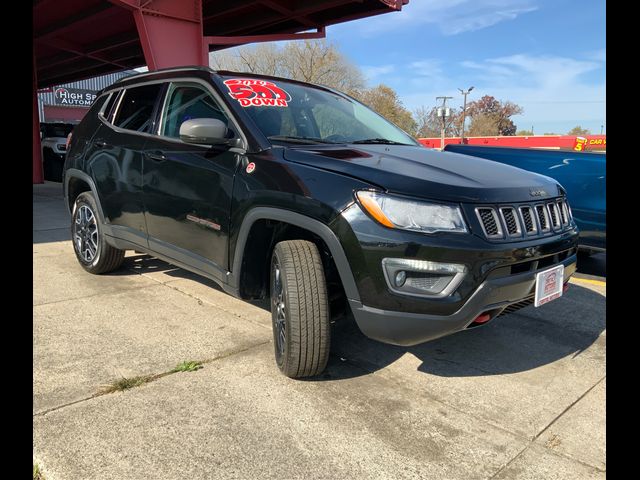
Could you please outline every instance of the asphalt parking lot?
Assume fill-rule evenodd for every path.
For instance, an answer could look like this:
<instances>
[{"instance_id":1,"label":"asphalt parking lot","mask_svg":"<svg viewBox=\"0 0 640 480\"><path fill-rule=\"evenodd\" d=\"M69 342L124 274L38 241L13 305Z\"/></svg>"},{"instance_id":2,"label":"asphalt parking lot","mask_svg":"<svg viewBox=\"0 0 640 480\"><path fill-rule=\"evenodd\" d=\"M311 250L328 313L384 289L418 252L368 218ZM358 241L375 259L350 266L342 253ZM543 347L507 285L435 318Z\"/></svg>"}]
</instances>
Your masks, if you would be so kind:
<instances>
[{"instance_id":1,"label":"asphalt parking lot","mask_svg":"<svg viewBox=\"0 0 640 480\"><path fill-rule=\"evenodd\" d=\"M411 348L390 347L365 338L352 324L341 325L334 334L330 363L322 378L294 382L279 373L273 361L270 315L263 307L233 299L208 281L150 257L130 252L121 271L105 276L91 276L77 264L69 238L68 219L59 184L34 185L33 256L34 265L33 322L33 456L47 480L289 478L578 479L606 478L605 446L606 256L591 257L564 297L539 309L529 307L477 329ZM96 395L97 390L119 378L168 373L181 361L203 361L202 370L172 373L127 391Z\"/></svg>"}]
</instances>

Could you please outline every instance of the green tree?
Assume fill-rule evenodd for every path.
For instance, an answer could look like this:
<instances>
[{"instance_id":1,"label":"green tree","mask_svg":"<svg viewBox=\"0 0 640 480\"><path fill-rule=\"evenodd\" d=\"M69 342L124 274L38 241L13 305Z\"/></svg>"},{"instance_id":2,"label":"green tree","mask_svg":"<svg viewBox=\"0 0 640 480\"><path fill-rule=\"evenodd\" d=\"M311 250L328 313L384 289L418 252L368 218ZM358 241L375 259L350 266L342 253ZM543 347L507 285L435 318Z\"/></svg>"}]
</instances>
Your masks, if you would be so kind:
<instances>
[{"instance_id":1,"label":"green tree","mask_svg":"<svg viewBox=\"0 0 640 480\"><path fill-rule=\"evenodd\" d=\"M516 126L510 117L523 113L523 108L509 101L501 102L494 97L486 95L480 99L469 103L467 106L467 113L472 119L469 131L469 136L515 135L516 131Z\"/></svg>"},{"instance_id":2,"label":"green tree","mask_svg":"<svg viewBox=\"0 0 640 480\"><path fill-rule=\"evenodd\" d=\"M521 131L517 131L516 135L519 136L533 136L534 134L532 130L519 130Z\"/></svg>"},{"instance_id":3,"label":"green tree","mask_svg":"<svg viewBox=\"0 0 640 480\"><path fill-rule=\"evenodd\" d=\"M582 128L582 127L578 125L570 130L567 134L570 135L581 136L590 135L591 131L588 129Z\"/></svg>"},{"instance_id":4,"label":"green tree","mask_svg":"<svg viewBox=\"0 0 640 480\"><path fill-rule=\"evenodd\" d=\"M398 96L397 92L387 85L379 84L378 86L358 92L354 96L363 103L411 135L416 135L417 125L410 111L405 108Z\"/></svg>"},{"instance_id":5,"label":"green tree","mask_svg":"<svg viewBox=\"0 0 640 480\"><path fill-rule=\"evenodd\" d=\"M497 114L493 113L474 113L468 132L466 136L472 137L477 136L496 136L501 135L500 130L500 120Z\"/></svg>"}]
</instances>

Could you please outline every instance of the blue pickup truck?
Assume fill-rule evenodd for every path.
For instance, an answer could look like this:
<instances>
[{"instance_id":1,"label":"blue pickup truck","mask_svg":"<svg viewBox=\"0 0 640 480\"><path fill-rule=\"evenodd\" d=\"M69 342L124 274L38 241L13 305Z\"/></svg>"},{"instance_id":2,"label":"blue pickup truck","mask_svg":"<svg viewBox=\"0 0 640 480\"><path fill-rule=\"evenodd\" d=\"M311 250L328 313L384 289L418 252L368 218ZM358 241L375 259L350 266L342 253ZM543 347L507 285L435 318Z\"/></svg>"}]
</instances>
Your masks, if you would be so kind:
<instances>
[{"instance_id":1,"label":"blue pickup truck","mask_svg":"<svg viewBox=\"0 0 640 480\"><path fill-rule=\"evenodd\" d=\"M565 188L574 218L580 231L579 248L585 252L593 252L606 251L606 153L568 151L525 148L497 147L451 144L445 147L445 151L479 157L506 164L548 176L556 180Z\"/></svg>"}]
</instances>

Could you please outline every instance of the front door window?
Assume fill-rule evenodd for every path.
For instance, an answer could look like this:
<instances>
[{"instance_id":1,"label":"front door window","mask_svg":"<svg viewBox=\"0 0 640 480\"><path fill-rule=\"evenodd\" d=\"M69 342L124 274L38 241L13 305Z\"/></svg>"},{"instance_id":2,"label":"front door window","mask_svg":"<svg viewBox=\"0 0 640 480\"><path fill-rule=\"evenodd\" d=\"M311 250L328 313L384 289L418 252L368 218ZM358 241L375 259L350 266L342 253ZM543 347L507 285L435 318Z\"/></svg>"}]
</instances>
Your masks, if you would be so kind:
<instances>
[{"instance_id":1,"label":"front door window","mask_svg":"<svg viewBox=\"0 0 640 480\"><path fill-rule=\"evenodd\" d=\"M204 89L196 85L173 83L169 89L167 101L161 118L160 135L173 138L179 138L179 132L181 124L188 120L198 118L206 118L219 119L228 125L228 118L211 94Z\"/></svg>"}]
</instances>

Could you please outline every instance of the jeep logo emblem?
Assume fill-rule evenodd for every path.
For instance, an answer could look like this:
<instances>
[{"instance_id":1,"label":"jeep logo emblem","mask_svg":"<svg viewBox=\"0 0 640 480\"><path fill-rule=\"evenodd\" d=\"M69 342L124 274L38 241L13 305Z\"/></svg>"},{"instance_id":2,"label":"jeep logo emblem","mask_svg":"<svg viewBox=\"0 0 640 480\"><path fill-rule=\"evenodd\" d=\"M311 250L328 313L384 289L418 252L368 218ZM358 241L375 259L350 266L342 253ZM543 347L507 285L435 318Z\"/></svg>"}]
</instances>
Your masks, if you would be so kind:
<instances>
[{"instance_id":1,"label":"jeep logo emblem","mask_svg":"<svg viewBox=\"0 0 640 480\"><path fill-rule=\"evenodd\" d=\"M536 197L546 196L547 194L547 192L541 189L534 189L530 190L530 195Z\"/></svg>"}]
</instances>

